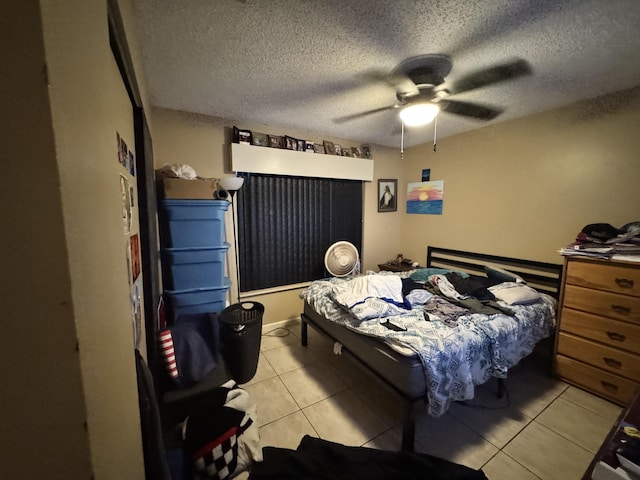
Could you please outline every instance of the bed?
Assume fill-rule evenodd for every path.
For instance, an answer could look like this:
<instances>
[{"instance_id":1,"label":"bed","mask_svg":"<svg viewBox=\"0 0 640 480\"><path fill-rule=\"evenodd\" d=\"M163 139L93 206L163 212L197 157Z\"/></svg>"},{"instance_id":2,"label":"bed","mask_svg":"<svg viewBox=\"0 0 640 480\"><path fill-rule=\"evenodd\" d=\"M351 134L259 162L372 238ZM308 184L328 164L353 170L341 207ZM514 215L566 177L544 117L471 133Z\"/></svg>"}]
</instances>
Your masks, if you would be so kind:
<instances>
[{"instance_id":1,"label":"bed","mask_svg":"<svg viewBox=\"0 0 640 480\"><path fill-rule=\"evenodd\" d=\"M501 385L510 368L531 353L537 342L552 335L555 327L555 317L563 265L428 246L426 267L422 269L399 273L385 272L348 278L328 278L312 282L301 294L305 308L301 315L302 345L308 346L308 325L342 345L342 350L400 395L405 402L402 441L403 450L413 450L416 414L425 405L429 415L441 416L452 402L473 398L474 388L495 376ZM466 290L470 282L475 286L477 281L488 287L490 300L485 290L473 290L481 302ZM512 292L522 293L525 288L531 298L513 303ZM371 291L377 287L375 296L362 294L362 284ZM402 298L398 298L397 283L402 285ZM464 293L450 291L452 283Z\"/></svg>"}]
</instances>

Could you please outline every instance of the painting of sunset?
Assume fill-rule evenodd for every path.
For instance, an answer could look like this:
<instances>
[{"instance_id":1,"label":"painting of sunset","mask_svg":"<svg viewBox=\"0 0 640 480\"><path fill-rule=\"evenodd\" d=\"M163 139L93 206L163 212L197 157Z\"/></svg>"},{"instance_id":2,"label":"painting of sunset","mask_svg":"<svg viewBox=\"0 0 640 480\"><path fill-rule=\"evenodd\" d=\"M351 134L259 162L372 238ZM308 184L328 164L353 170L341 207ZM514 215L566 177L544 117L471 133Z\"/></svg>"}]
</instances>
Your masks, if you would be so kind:
<instances>
[{"instance_id":1,"label":"painting of sunset","mask_svg":"<svg viewBox=\"0 0 640 480\"><path fill-rule=\"evenodd\" d=\"M425 182L409 183L407 189L407 202L406 213L415 214L431 214L442 215L443 205L444 181L440 181L431 181Z\"/></svg>"}]
</instances>

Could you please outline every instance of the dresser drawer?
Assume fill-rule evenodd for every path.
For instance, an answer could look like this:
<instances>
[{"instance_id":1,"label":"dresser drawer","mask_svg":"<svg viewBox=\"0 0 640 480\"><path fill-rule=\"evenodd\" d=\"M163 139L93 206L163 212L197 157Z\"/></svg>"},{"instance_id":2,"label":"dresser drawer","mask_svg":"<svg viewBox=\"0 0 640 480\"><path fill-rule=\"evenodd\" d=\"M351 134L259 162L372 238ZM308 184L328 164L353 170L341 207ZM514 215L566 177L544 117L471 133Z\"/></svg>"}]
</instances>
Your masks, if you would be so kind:
<instances>
[{"instance_id":1,"label":"dresser drawer","mask_svg":"<svg viewBox=\"0 0 640 480\"><path fill-rule=\"evenodd\" d=\"M555 371L557 376L607 398L621 405L626 405L631 401L638 384L631 381L577 361L562 355L557 355L555 365Z\"/></svg>"},{"instance_id":2,"label":"dresser drawer","mask_svg":"<svg viewBox=\"0 0 640 480\"><path fill-rule=\"evenodd\" d=\"M640 381L640 356L587 340L562 332L559 333L558 340L558 353L575 359L610 372L630 379L634 381Z\"/></svg>"},{"instance_id":3,"label":"dresser drawer","mask_svg":"<svg viewBox=\"0 0 640 480\"><path fill-rule=\"evenodd\" d=\"M572 261L568 263L565 280L567 284L577 285L590 288L640 297L640 268L632 266L626 266L618 264L611 264L604 262Z\"/></svg>"},{"instance_id":4,"label":"dresser drawer","mask_svg":"<svg viewBox=\"0 0 640 480\"><path fill-rule=\"evenodd\" d=\"M623 322L608 318L594 315L584 312L567 308L563 308L561 313L560 326L561 330L594 340L614 347L640 353L640 324L635 324Z\"/></svg>"},{"instance_id":5,"label":"dresser drawer","mask_svg":"<svg viewBox=\"0 0 640 480\"><path fill-rule=\"evenodd\" d=\"M640 298L630 296L590 289L578 286L566 284L564 289L563 306L595 314L630 322L640 323Z\"/></svg>"}]
</instances>

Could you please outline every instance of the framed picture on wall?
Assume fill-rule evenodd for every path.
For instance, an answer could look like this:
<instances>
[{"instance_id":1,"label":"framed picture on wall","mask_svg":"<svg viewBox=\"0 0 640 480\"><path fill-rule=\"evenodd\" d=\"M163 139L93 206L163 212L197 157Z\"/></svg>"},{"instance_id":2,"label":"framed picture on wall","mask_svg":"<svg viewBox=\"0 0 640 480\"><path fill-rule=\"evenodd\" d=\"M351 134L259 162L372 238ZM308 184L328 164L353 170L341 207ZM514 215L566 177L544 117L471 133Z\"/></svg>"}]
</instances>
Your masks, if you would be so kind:
<instances>
[{"instance_id":1,"label":"framed picture on wall","mask_svg":"<svg viewBox=\"0 0 640 480\"><path fill-rule=\"evenodd\" d=\"M391 212L397 210L397 179L378 179L378 212Z\"/></svg>"}]
</instances>

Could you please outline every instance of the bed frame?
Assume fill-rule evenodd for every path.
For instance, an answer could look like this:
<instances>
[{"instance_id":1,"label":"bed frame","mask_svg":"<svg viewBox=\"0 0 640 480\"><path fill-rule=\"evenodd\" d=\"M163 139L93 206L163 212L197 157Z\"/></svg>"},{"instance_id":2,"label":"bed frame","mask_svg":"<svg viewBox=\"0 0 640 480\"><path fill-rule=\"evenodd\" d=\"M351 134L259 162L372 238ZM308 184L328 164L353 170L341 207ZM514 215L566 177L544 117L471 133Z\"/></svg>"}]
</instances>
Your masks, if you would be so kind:
<instances>
[{"instance_id":1,"label":"bed frame","mask_svg":"<svg viewBox=\"0 0 640 480\"><path fill-rule=\"evenodd\" d=\"M392 356L400 356L378 339L364 336L324 319L305 302L305 308L301 316L301 346L308 346L308 324L334 342L340 342L343 346L342 351L347 353L358 363L401 397L404 401L402 444L402 450L414 451L415 420L425 401L424 392L418 392L409 385L399 384L397 380L384 365L387 358L391 368ZM464 271L471 274L484 275L484 265L490 265L508 270L521 276L530 285L540 291L548 294L558 299L562 276L563 265L542 262L435 247L428 247L426 267ZM368 343L380 353L374 362L358 354L355 350L362 351L362 343ZM498 378L498 397L503 393L503 380Z\"/></svg>"}]
</instances>

